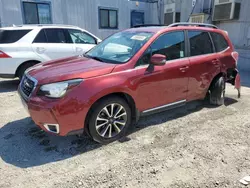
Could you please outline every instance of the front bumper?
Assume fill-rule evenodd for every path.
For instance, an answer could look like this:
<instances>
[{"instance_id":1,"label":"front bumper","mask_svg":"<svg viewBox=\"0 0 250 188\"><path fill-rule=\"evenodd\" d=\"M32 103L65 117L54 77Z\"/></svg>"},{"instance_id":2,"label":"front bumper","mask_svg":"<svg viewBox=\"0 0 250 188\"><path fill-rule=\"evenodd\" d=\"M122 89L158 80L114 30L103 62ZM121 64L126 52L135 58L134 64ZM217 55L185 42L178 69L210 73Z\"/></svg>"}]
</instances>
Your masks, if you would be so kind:
<instances>
[{"instance_id":1,"label":"front bumper","mask_svg":"<svg viewBox=\"0 0 250 188\"><path fill-rule=\"evenodd\" d=\"M23 106L27 110L35 124L45 131L52 134L57 135L64 136L83 133L84 127L84 123L85 117L87 113L87 109L77 107L75 103L72 103L72 100L68 99L60 100L45 100L39 97L32 97L26 100L23 96L19 86L18 91L19 95L22 101Z\"/></svg>"}]
</instances>

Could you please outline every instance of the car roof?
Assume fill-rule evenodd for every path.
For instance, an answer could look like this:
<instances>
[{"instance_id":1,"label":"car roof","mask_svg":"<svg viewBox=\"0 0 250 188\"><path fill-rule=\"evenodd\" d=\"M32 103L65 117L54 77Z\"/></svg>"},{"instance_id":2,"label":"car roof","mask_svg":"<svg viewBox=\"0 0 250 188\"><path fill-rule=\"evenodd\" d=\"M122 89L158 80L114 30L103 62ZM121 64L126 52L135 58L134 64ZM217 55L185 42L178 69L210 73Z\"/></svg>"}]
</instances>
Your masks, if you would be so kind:
<instances>
[{"instance_id":1,"label":"car roof","mask_svg":"<svg viewBox=\"0 0 250 188\"><path fill-rule=\"evenodd\" d=\"M43 28L76 28L80 29L79 27L70 25L56 24L33 24L35 25L31 24L26 24L28 25L14 25L11 27L6 27L0 28L0 29L7 30L13 30L28 29Z\"/></svg>"}]
</instances>

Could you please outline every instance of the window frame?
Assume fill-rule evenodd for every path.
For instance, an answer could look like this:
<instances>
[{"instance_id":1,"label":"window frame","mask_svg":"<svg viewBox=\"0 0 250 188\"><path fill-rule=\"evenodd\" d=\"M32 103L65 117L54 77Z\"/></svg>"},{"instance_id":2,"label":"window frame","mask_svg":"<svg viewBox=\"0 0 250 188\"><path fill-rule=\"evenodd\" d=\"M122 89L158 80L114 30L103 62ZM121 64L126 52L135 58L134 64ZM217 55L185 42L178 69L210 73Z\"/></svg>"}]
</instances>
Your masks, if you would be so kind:
<instances>
[{"instance_id":1,"label":"window frame","mask_svg":"<svg viewBox=\"0 0 250 188\"><path fill-rule=\"evenodd\" d=\"M98 7L98 11L99 25L99 29L117 29L115 30L119 29L119 10L117 8L105 7ZM108 24L109 26L107 27L102 27L101 24L101 10L105 10L108 11ZM110 15L110 11L116 11L116 27L110 27Z\"/></svg>"},{"instance_id":2,"label":"window frame","mask_svg":"<svg viewBox=\"0 0 250 188\"><path fill-rule=\"evenodd\" d=\"M37 5L40 4L44 4L49 6L50 10L50 18L51 24L53 24L53 20L52 9L51 1L44 1L28 0L21 0L21 8L22 14L23 24L27 24L26 21L25 17L25 13L24 4L27 3L31 3L36 4L36 8L37 12L38 23L37 24L43 25L40 22L39 18L38 7Z\"/></svg>"},{"instance_id":3,"label":"window frame","mask_svg":"<svg viewBox=\"0 0 250 188\"><path fill-rule=\"evenodd\" d=\"M189 57L188 48L189 50L188 46L189 42L186 40L188 40L187 33L185 31L187 30L181 29L180 30L168 31L161 34L157 36L154 40L155 41L152 41L150 45L144 50L142 54L138 59L134 67L134 68L141 67L145 67L150 65L150 63L146 65L138 65L139 60L141 59L146 51L151 48L152 44L162 36L166 34L177 32L183 32L184 36L184 47L185 45L184 49L185 49L184 57L182 58L170 60L167 60L166 63L172 61L181 60L185 58L188 58ZM152 52L151 55L152 57Z\"/></svg>"},{"instance_id":4,"label":"window frame","mask_svg":"<svg viewBox=\"0 0 250 188\"><path fill-rule=\"evenodd\" d=\"M212 36L210 35L210 31L208 31L197 29L185 29L186 36L188 49L188 57L190 58L199 56L210 55L216 53L217 53L215 47L214 43L212 39ZM207 33L211 42L212 46L212 53L207 54L203 54L192 56L191 57L191 53L190 40L188 36L188 32L203 32Z\"/></svg>"}]
</instances>

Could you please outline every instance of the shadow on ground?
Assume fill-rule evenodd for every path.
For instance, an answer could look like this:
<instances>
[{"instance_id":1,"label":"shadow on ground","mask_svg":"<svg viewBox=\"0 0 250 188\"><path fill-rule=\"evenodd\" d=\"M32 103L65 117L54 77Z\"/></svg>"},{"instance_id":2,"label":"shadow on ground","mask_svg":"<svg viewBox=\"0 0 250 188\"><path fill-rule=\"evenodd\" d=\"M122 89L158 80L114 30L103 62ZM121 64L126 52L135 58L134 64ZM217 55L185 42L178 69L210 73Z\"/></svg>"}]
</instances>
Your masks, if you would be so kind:
<instances>
[{"instance_id":1,"label":"shadow on ground","mask_svg":"<svg viewBox=\"0 0 250 188\"><path fill-rule=\"evenodd\" d=\"M13 79L11 80L1 80L0 83L0 93L5 93L15 91L17 90L19 82L19 80L15 79L15 80Z\"/></svg>"},{"instance_id":2,"label":"shadow on ground","mask_svg":"<svg viewBox=\"0 0 250 188\"><path fill-rule=\"evenodd\" d=\"M25 168L43 165L49 163L63 160L102 147L103 146L93 141L86 136L79 137L75 136L63 137L52 136L48 134L36 127L30 118L26 118L20 120L8 123L0 129L0 156L5 162L21 168ZM130 140L129 135L133 133L149 126L154 126L178 118L180 118L189 114L199 111L204 108L214 108L214 106L209 105L204 102L198 101L189 103L183 107L142 118L141 119L136 126L135 126L129 131L128 136L119 141L122 143ZM226 97L225 104L227 106L237 102L237 100Z\"/></svg>"}]
</instances>

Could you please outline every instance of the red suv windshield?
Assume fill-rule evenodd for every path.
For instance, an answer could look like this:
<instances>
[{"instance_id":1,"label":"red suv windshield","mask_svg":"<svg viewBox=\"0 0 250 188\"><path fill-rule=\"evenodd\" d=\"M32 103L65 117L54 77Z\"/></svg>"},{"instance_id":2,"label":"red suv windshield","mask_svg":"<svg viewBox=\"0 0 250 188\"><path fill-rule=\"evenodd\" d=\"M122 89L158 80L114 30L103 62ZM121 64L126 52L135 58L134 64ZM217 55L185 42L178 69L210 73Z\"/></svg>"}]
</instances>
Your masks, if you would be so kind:
<instances>
[{"instance_id":1,"label":"red suv windshield","mask_svg":"<svg viewBox=\"0 0 250 188\"><path fill-rule=\"evenodd\" d=\"M153 35L153 33L149 32L120 32L111 36L98 45L87 53L87 56L106 62L119 64L120 63L124 63L130 60L139 50Z\"/></svg>"}]
</instances>

